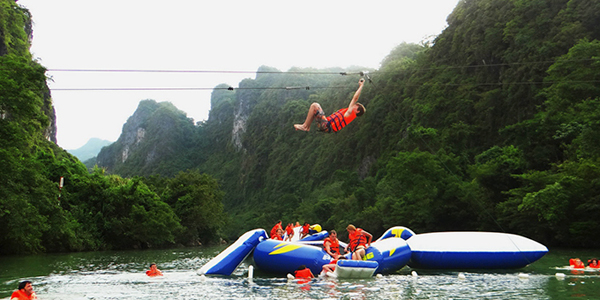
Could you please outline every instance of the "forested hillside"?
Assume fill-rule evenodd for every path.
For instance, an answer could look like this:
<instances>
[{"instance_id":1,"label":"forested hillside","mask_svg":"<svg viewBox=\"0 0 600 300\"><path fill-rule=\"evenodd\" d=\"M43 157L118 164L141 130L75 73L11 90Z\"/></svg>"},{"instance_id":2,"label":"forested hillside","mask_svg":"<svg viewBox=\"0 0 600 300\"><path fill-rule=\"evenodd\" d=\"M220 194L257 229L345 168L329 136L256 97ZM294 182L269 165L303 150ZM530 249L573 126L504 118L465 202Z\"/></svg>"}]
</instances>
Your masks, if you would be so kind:
<instances>
[{"instance_id":1,"label":"forested hillside","mask_svg":"<svg viewBox=\"0 0 600 300\"><path fill-rule=\"evenodd\" d=\"M145 99L125 125L120 139L98 155L98 167L89 172L81 162L55 144L55 119L44 67L32 59L29 49L31 38L31 15L13 0L0 0L0 229L0 254L15 253L161 247L217 242L222 237L234 238L250 229L271 227L276 221L320 223L325 229L343 230L349 222L378 235L390 226L403 225L417 232L449 230L483 230L519 233L548 245L598 247L600 195L600 27L600 0L463 0L448 17L448 27L432 42L421 45L401 44L392 50L377 70L293 68L284 72L262 65L254 77L243 80L235 90L223 84L213 90L209 120L196 124L171 104ZM367 71L374 82L367 82L360 99L368 111L337 134L295 131L292 125L304 121L310 103L320 102L327 114L348 105L363 71ZM385 36L400 42L403 37Z\"/></svg>"},{"instance_id":2,"label":"forested hillside","mask_svg":"<svg viewBox=\"0 0 600 300\"><path fill-rule=\"evenodd\" d=\"M201 243L218 242L221 235L220 230L226 218L223 212L222 199L223 195L215 179L193 170L178 173L168 178L155 176L150 178L123 178L118 175L105 175L104 171L96 168L91 175L81 162L56 145L56 131L54 111L49 89L46 84L45 68L32 59L29 49L31 40L31 17L29 11L11 0L0 0L0 254L162 247L178 245L197 245Z\"/></svg>"},{"instance_id":3,"label":"forested hillside","mask_svg":"<svg viewBox=\"0 0 600 300\"><path fill-rule=\"evenodd\" d=\"M286 73L261 66L254 79L243 80L235 91L220 85L214 89L209 120L197 126L192 143L193 151L187 152L188 166L217 177L223 186L225 208L232 216L231 237L251 228L270 226L277 220L319 223L326 228L342 230L350 222L377 234L394 225L404 225L418 232L445 230L486 230L519 233L547 244L592 247L600 246L595 236L599 229L600 187L599 150L600 42L600 0L463 0L447 18L448 26L432 43L423 45L401 44L386 57L378 70L369 70L374 83L367 83L361 99L368 109L366 114L336 134L296 132L292 125L304 121L310 102L319 102L328 113L347 105L357 85L359 68L346 70L290 69ZM161 170L126 164L121 174L149 176ZM181 157L173 164L180 166Z\"/></svg>"}]
</instances>

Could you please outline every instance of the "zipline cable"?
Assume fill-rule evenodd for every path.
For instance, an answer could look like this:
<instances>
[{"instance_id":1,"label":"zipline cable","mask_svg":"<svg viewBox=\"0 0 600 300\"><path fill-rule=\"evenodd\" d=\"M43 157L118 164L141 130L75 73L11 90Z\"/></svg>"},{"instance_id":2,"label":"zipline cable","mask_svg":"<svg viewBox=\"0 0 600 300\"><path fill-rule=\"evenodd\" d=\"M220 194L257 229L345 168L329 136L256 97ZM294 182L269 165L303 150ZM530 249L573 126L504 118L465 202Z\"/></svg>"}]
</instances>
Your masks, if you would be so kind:
<instances>
[{"instance_id":1,"label":"zipline cable","mask_svg":"<svg viewBox=\"0 0 600 300\"><path fill-rule=\"evenodd\" d=\"M351 72L341 71L337 72L331 71L255 71L233 70L176 70L154 69L149 69L145 70L141 69L87 69L65 68L48 68L47 72L88 72L111 73L213 73L236 74L278 74L280 75L293 74L330 75L362 75L366 72L360 71ZM483 64L473 65L456 65L458 66L445 65L437 67L414 69L414 71L442 70L446 69L477 68L483 68L507 66L516 66L538 64L550 64L558 62L554 60L546 60L544 61L532 61L509 63L498 63L490 64L483 62ZM575 62L598 61L600 60L600 58L591 58L587 59L572 59L562 60L559 62ZM368 73L380 73L384 71L378 70L380 71L371 71Z\"/></svg>"},{"instance_id":2,"label":"zipline cable","mask_svg":"<svg viewBox=\"0 0 600 300\"><path fill-rule=\"evenodd\" d=\"M308 90L313 89L337 89L350 88L347 86L333 86L327 87L321 86L313 87L309 86L281 87L240 87L236 88L229 86L231 87L215 87L211 88L205 87L162 87L158 88L148 87L100 88L49 88L53 91L177 91L210 90L285 90L304 89ZM600 83L600 80L563 80L561 81L531 81L509 82L476 83L437 83L431 84L427 83L421 84L407 84L406 87L423 86L431 85L442 86L492 86L515 85L534 85L562 83ZM366 79L376 87L377 87L370 77Z\"/></svg>"}]
</instances>

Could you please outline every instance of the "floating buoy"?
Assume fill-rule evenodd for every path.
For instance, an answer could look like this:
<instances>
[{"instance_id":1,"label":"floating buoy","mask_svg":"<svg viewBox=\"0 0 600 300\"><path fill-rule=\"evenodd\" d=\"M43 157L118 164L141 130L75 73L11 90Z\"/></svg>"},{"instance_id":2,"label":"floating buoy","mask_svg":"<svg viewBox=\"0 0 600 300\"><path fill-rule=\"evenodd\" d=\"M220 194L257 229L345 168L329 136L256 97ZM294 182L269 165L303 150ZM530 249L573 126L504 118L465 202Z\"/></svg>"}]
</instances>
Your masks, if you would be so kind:
<instances>
[{"instance_id":1,"label":"floating buoy","mask_svg":"<svg viewBox=\"0 0 600 300\"><path fill-rule=\"evenodd\" d=\"M523 273L519 273L518 276L520 279L527 279L529 278L529 274Z\"/></svg>"},{"instance_id":2,"label":"floating buoy","mask_svg":"<svg viewBox=\"0 0 600 300\"><path fill-rule=\"evenodd\" d=\"M465 280L466 278L466 277L463 273L459 273L458 275L458 279Z\"/></svg>"},{"instance_id":3,"label":"floating buoy","mask_svg":"<svg viewBox=\"0 0 600 300\"><path fill-rule=\"evenodd\" d=\"M379 278L383 278L383 275L380 273L375 275L377 276L375 277Z\"/></svg>"},{"instance_id":4,"label":"floating buoy","mask_svg":"<svg viewBox=\"0 0 600 300\"><path fill-rule=\"evenodd\" d=\"M560 280L564 280L566 276L564 273L557 273L556 272L555 277Z\"/></svg>"},{"instance_id":5,"label":"floating buoy","mask_svg":"<svg viewBox=\"0 0 600 300\"><path fill-rule=\"evenodd\" d=\"M413 277L418 277L418 275L416 271L412 271L411 274Z\"/></svg>"},{"instance_id":6,"label":"floating buoy","mask_svg":"<svg viewBox=\"0 0 600 300\"><path fill-rule=\"evenodd\" d=\"M248 268L248 279L253 279L253 267L251 264Z\"/></svg>"},{"instance_id":7,"label":"floating buoy","mask_svg":"<svg viewBox=\"0 0 600 300\"><path fill-rule=\"evenodd\" d=\"M292 275L292 274L288 273L287 275L287 279L292 280L296 278Z\"/></svg>"}]
</instances>

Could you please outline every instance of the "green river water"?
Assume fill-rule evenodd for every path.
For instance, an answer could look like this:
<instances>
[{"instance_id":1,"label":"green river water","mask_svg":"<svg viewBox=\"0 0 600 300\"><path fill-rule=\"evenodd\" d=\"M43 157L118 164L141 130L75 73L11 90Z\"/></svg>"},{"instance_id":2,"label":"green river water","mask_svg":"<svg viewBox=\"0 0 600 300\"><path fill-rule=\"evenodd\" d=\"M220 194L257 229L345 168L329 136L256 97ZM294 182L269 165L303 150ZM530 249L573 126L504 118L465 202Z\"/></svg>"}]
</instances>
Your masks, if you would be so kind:
<instances>
[{"instance_id":1,"label":"green river water","mask_svg":"<svg viewBox=\"0 0 600 300\"><path fill-rule=\"evenodd\" d=\"M267 299L600 299L600 271L588 271L575 274L565 267L570 257L578 257L585 261L593 257L600 257L600 250L585 251L581 250L553 249L540 260L522 269L510 270L427 270L404 268L396 273L365 280L347 280L317 279L308 284L301 284L254 270L254 279L248 279L248 268L252 263L251 259L247 260L230 276L201 276L197 274L200 267L226 247L188 248L164 250L92 252L0 257L0 299L8 299L21 280L31 280L39 300L60 299ZM164 272L164 277L148 278L144 272L152 261ZM555 273L564 273L564 277L557 277Z\"/></svg>"}]
</instances>

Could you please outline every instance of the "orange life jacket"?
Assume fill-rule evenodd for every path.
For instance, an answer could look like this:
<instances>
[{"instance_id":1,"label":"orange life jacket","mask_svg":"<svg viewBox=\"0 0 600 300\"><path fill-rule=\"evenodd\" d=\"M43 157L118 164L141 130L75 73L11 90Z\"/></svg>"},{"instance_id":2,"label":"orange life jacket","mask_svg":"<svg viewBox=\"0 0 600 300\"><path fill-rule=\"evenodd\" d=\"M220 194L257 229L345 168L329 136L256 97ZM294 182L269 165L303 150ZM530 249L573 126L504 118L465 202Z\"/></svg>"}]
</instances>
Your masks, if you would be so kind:
<instances>
[{"instance_id":1,"label":"orange life jacket","mask_svg":"<svg viewBox=\"0 0 600 300\"><path fill-rule=\"evenodd\" d=\"M591 268L600 268L600 265L597 263L593 264L595 263L590 263L588 266Z\"/></svg>"},{"instance_id":2,"label":"orange life jacket","mask_svg":"<svg viewBox=\"0 0 600 300\"><path fill-rule=\"evenodd\" d=\"M38 299L34 291L31 295L27 295L24 290L18 290L13 292L10 299L13 300L31 300Z\"/></svg>"},{"instance_id":3,"label":"orange life jacket","mask_svg":"<svg viewBox=\"0 0 600 300\"><path fill-rule=\"evenodd\" d=\"M293 227L290 225L289 224L286 228L286 233L287 231L288 236L293 234L294 233L293 231Z\"/></svg>"},{"instance_id":4,"label":"orange life jacket","mask_svg":"<svg viewBox=\"0 0 600 300\"><path fill-rule=\"evenodd\" d=\"M334 133L340 130L355 119L356 117L356 109L354 109L348 117L345 117L345 114L348 109L349 108L345 108L337 111L331 115L327 117L327 121L329 122L331 129Z\"/></svg>"},{"instance_id":5,"label":"orange life jacket","mask_svg":"<svg viewBox=\"0 0 600 300\"><path fill-rule=\"evenodd\" d=\"M280 236L276 234L275 234L271 236L271 239L279 240L283 240L284 239Z\"/></svg>"},{"instance_id":6,"label":"orange life jacket","mask_svg":"<svg viewBox=\"0 0 600 300\"><path fill-rule=\"evenodd\" d=\"M324 248L327 242L331 243L330 244L330 248L332 253L335 253L340 254L339 247L339 240L336 239L334 242L330 237L328 237L324 239Z\"/></svg>"},{"instance_id":7,"label":"orange life jacket","mask_svg":"<svg viewBox=\"0 0 600 300\"><path fill-rule=\"evenodd\" d=\"M585 266L581 260L570 259L569 262L571 267L572 266L574 268L585 268Z\"/></svg>"},{"instance_id":8,"label":"orange life jacket","mask_svg":"<svg viewBox=\"0 0 600 300\"><path fill-rule=\"evenodd\" d=\"M298 278L311 278L313 277L311 272L309 268L307 268L300 270L296 270L295 273L295 277Z\"/></svg>"},{"instance_id":9,"label":"orange life jacket","mask_svg":"<svg viewBox=\"0 0 600 300\"><path fill-rule=\"evenodd\" d=\"M308 223L307 225L303 225L302 227L302 231L301 232L305 234L308 234L309 232L310 226Z\"/></svg>"},{"instance_id":10,"label":"orange life jacket","mask_svg":"<svg viewBox=\"0 0 600 300\"><path fill-rule=\"evenodd\" d=\"M155 276L163 276L162 272L159 270L147 270L146 273L147 275L152 277Z\"/></svg>"},{"instance_id":11,"label":"orange life jacket","mask_svg":"<svg viewBox=\"0 0 600 300\"><path fill-rule=\"evenodd\" d=\"M281 225L279 223L277 224L272 228L270 232L271 236L275 235L278 229L282 229Z\"/></svg>"},{"instance_id":12,"label":"orange life jacket","mask_svg":"<svg viewBox=\"0 0 600 300\"><path fill-rule=\"evenodd\" d=\"M357 228L353 234L349 234L350 243L349 244L351 251L355 251L355 249L359 246L366 246L367 240L367 238L365 234L364 236L363 230L359 228Z\"/></svg>"}]
</instances>

